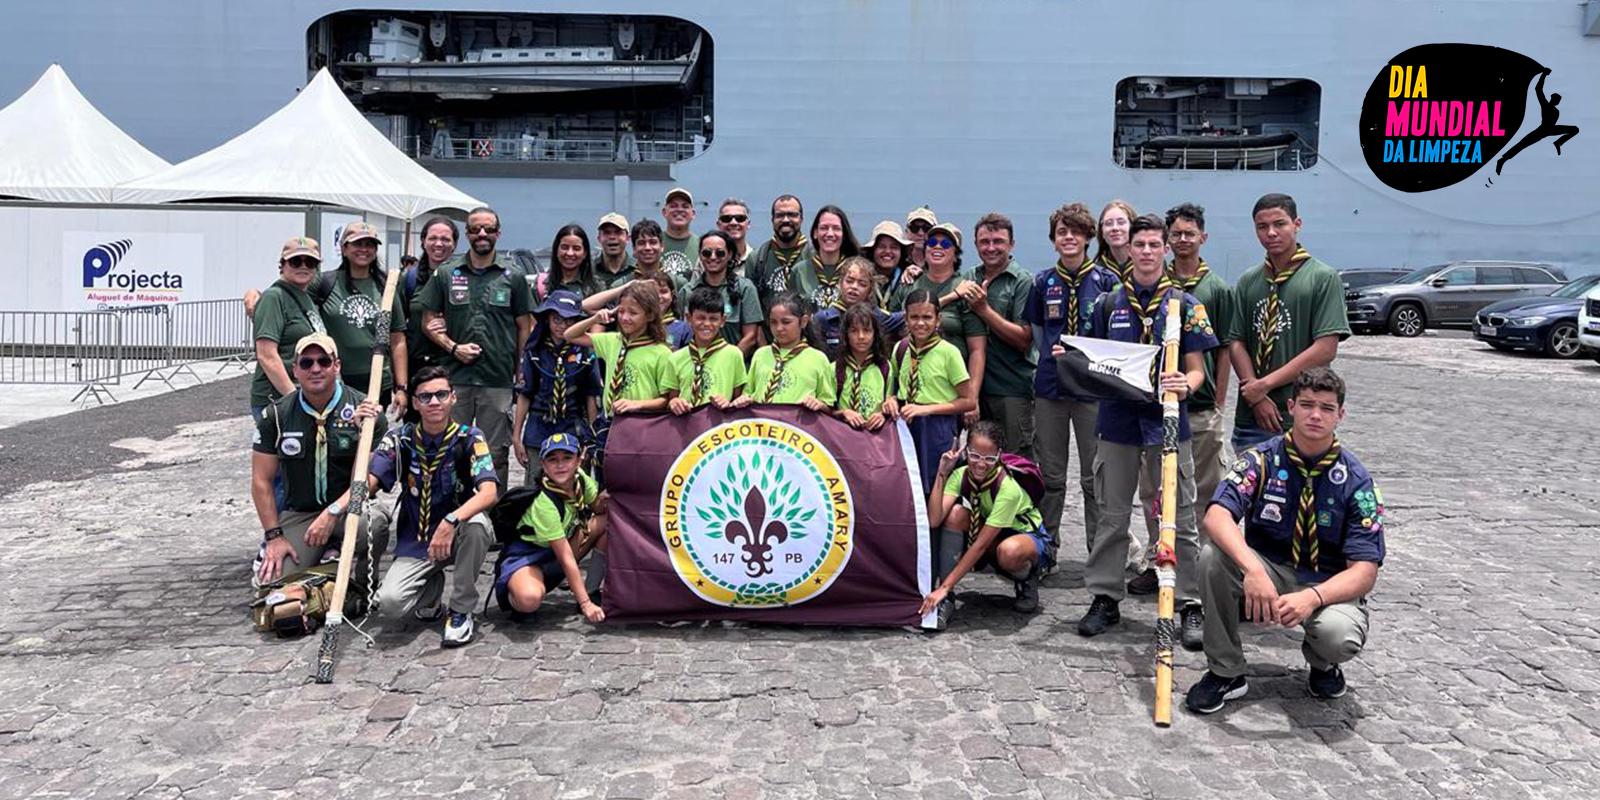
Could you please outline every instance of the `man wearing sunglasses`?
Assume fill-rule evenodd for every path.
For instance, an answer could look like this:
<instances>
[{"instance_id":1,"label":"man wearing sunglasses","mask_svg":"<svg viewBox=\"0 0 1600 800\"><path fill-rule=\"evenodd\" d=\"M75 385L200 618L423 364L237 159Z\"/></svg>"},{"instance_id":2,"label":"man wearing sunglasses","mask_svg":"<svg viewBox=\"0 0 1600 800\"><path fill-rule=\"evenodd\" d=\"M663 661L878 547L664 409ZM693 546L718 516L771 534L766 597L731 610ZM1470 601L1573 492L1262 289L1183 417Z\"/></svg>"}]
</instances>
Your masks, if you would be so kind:
<instances>
[{"instance_id":1,"label":"man wearing sunglasses","mask_svg":"<svg viewBox=\"0 0 1600 800\"><path fill-rule=\"evenodd\" d=\"M252 445L251 495L264 535L252 572L253 586L264 585L337 558L349 502L348 488L359 444L361 423L369 417L376 418L375 435L382 435L387 425L379 407L358 390L340 382L340 363L336 344L326 333L316 332L300 338L294 345L293 372L299 387L267 407L257 425ZM386 535L374 529L370 538L364 534L358 541L346 611L357 617L364 612L370 572L387 546ZM274 478L281 477L285 491L282 506L274 498Z\"/></svg>"},{"instance_id":2,"label":"man wearing sunglasses","mask_svg":"<svg viewBox=\"0 0 1600 800\"><path fill-rule=\"evenodd\" d=\"M747 239L749 227L749 209L745 202L736 198L729 198L724 200L720 207L715 227L728 236L733 251L730 255L729 268L730 274L736 277L748 277L745 268L751 252Z\"/></svg>"},{"instance_id":3,"label":"man wearing sunglasses","mask_svg":"<svg viewBox=\"0 0 1600 800\"><path fill-rule=\"evenodd\" d=\"M390 431L374 450L368 482L371 492L401 486L397 505L383 504L375 510L369 527L376 537L394 533L395 557L378 590L378 612L385 620L396 620L408 613L425 622L446 617L441 643L443 647L458 647L471 641L475 629L473 612L480 601L476 581L495 536L486 513L499 495L488 442L479 429L452 420L455 397L447 371L429 366L415 376L410 389L421 423L407 423ZM454 564L455 572L447 609L443 604L446 566Z\"/></svg>"},{"instance_id":4,"label":"man wearing sunglasses","mask_svg":"<svg viewBox=\"0 0 1600 800\"><path fill-rule=\"evenodd\" d=\"M466 231L470 247L464 259L454 259L432 277L422 295L427 334L450 358L450 376L456 399L452 417L461 425L476 425L488 440L496 472L503 484L507 479L511 436L509 413L513 397L512 386L519 355L534 325L532 294L524 273L495 249L500 233L499 215L489 208L477 208L468 214Z\"/></svg>"}]
</instances>

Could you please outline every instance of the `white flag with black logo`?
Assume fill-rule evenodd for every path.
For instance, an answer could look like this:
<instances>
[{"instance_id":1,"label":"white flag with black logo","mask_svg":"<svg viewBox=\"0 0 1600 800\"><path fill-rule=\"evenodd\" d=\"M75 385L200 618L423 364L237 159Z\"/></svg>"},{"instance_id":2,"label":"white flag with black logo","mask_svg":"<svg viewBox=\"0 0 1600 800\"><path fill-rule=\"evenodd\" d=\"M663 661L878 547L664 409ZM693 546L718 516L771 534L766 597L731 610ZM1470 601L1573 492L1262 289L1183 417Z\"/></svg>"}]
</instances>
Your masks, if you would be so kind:
<instances>
[{"instance_id":1,"label":"white flag with black logo","mask_svg":"<svg viewBox=\"0 0 1600 800\"><path fill-rule=\"evenodd\" d=\"M1158 362L1161 352L1161 346L1107 340L1096 338L1062 335L1059 340L1066 352L1056 358L1058 381L1063 389L1075 396L1099 399L1158 403Z\"/></svg>"}]
</instances>

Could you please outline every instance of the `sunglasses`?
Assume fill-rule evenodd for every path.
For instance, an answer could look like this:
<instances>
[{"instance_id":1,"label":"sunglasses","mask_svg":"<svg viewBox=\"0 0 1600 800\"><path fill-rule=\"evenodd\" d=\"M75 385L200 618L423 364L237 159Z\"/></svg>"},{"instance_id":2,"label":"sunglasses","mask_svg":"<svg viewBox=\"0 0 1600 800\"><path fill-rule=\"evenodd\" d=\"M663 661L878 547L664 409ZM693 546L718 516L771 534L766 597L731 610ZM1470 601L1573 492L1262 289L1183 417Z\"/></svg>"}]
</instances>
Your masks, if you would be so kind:
<instances>
[{"instance_id":1,"label":"sunglasses","mask_svg":"<svg viewBox=\"0 0 1600 800\"><path fill-rule=\"evenodd\" d=\"M470 234L495 234L499 232L499 226L480 225L468 227L467 230Z\"/></svg>"},{"instance_id":2,"label":"sunglasses","mask_svg":"<svg viewBox=\"0 0 1600 800\"><path fill-rule=\"evenodd\" d=\"M955 243L953 239L946 237L929 237L924 244L926 248L945 249L955 247Z\"/></svg>"},{"instance_id":3,"label":"sunglasses","mask_svg":"<svg viewBox=\"0 0 1600 800\"><path fill-rule=\"evenodd\" d=\"M297 364L299 368L308 371L314 368L329 369L334 361L331 357L325 355L318 357L302 357L298 359Z\"/></svg>"},{"instance_id":4,"label":"sunglasses","mask_svg":"<svg viewBox=\"0 0 1600 800\"><path fill-rule=\"evenodd\" d=\"M748 222L748 216L741 214L724 214L719 217L719 221L724 224L733 223L742 224Z\"/></svg>"},{"instance_id":5,"label":"sunglasses","mask_svg":"<svg viewBox=\"0 0 1600 800\"><path fill-rule=\"evenodd\" d=\"M319 267L320 263L318 260L307 256L297 256L287 260L287 265L291 267L314 269Z\"/></svg>"},{"instance_id":6,"label":"sunglasses","mask_svg":"<svg viewBox=\"0 0 1600 800\"><path fill-rule=\"evenodd\" d=\"M414 399L418 404L425 405L441 404L449 398L453 390L449 389L430 392L421 392L414 395Z\"/></svg>"},{"instance_id":7,"label":"sunglasses","mask_svg":"<svg viewBox=\"0 0 1600 800\"><path fill-rule=\"evenodd\" d=\"M990 455L986 455L969 448L965 453L967 459L973 461L983 464L992 465L1000 461L1000 457L998 454Z\"/></svg>"},{"instance_id":8,"label":"sunglasses","mask_svg":"<svg viewBox=\"0 0 1600 800\"><path fill-rule=\"evenodd\" d=\"M699 254L704 258L723 258L728 255L728 251L720 249L702 249Z\"/></svg>"},{"instance_id":9,"label":"sunglasses","mask_svg":"<svg viewBox=\"0 0 1600 800\"><path fill-rule=\"evenodd\" d=\"M908 226L908 230L913 233L925 233L930 230L932 226L926 223L918 222Z\"/></svg>"}]
</instances>

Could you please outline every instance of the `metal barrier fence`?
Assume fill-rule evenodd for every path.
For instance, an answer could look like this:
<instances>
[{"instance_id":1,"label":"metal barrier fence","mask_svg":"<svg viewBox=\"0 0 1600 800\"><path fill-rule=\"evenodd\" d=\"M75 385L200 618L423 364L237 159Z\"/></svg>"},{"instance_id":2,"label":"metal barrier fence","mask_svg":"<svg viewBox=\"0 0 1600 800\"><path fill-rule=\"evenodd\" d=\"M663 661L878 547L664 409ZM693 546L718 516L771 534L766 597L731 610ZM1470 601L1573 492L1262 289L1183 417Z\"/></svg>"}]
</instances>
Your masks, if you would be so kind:
<instances>
[{"instance_id":1,"label":"metal barrier fence","mask_svg":"<svg viewBox=\"0 0 1600 800\"><path fill-rule=\"evenodd\" d=\"M185 374L197 383L203 380L194 367L205 362L218 364L216 375L230 368L248 369L254 353L251 324L239 299L125 307L100 311L62 312L0 311L0 384L50 384L82 386L73 401L92 399L99 403L117 400L108 387L121 385L123 377L142 376L132 387L136 390L152 379L176 389L176 380Z\"/></svg>"}]
</instances>

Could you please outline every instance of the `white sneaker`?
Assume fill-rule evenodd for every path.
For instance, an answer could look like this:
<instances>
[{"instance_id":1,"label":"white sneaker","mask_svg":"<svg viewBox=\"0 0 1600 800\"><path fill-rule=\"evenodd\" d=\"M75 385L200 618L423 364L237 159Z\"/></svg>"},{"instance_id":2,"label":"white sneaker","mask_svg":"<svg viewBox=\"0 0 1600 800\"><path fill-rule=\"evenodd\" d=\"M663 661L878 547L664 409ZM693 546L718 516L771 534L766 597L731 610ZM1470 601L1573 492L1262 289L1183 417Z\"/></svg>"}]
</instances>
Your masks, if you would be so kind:
<instances>
[{"instance_id":1,"label":"white sneaker","mask_svg":"<svg viewBox=\"0 0 1600 800\"><path fill-rule=\"evenodd\" d=\"M472 614L466 613L451 612L445 624L441 641L443 647L449 648L462 646L470 642L473 637L475 628Z\"/></svg>"}]
</instances>

